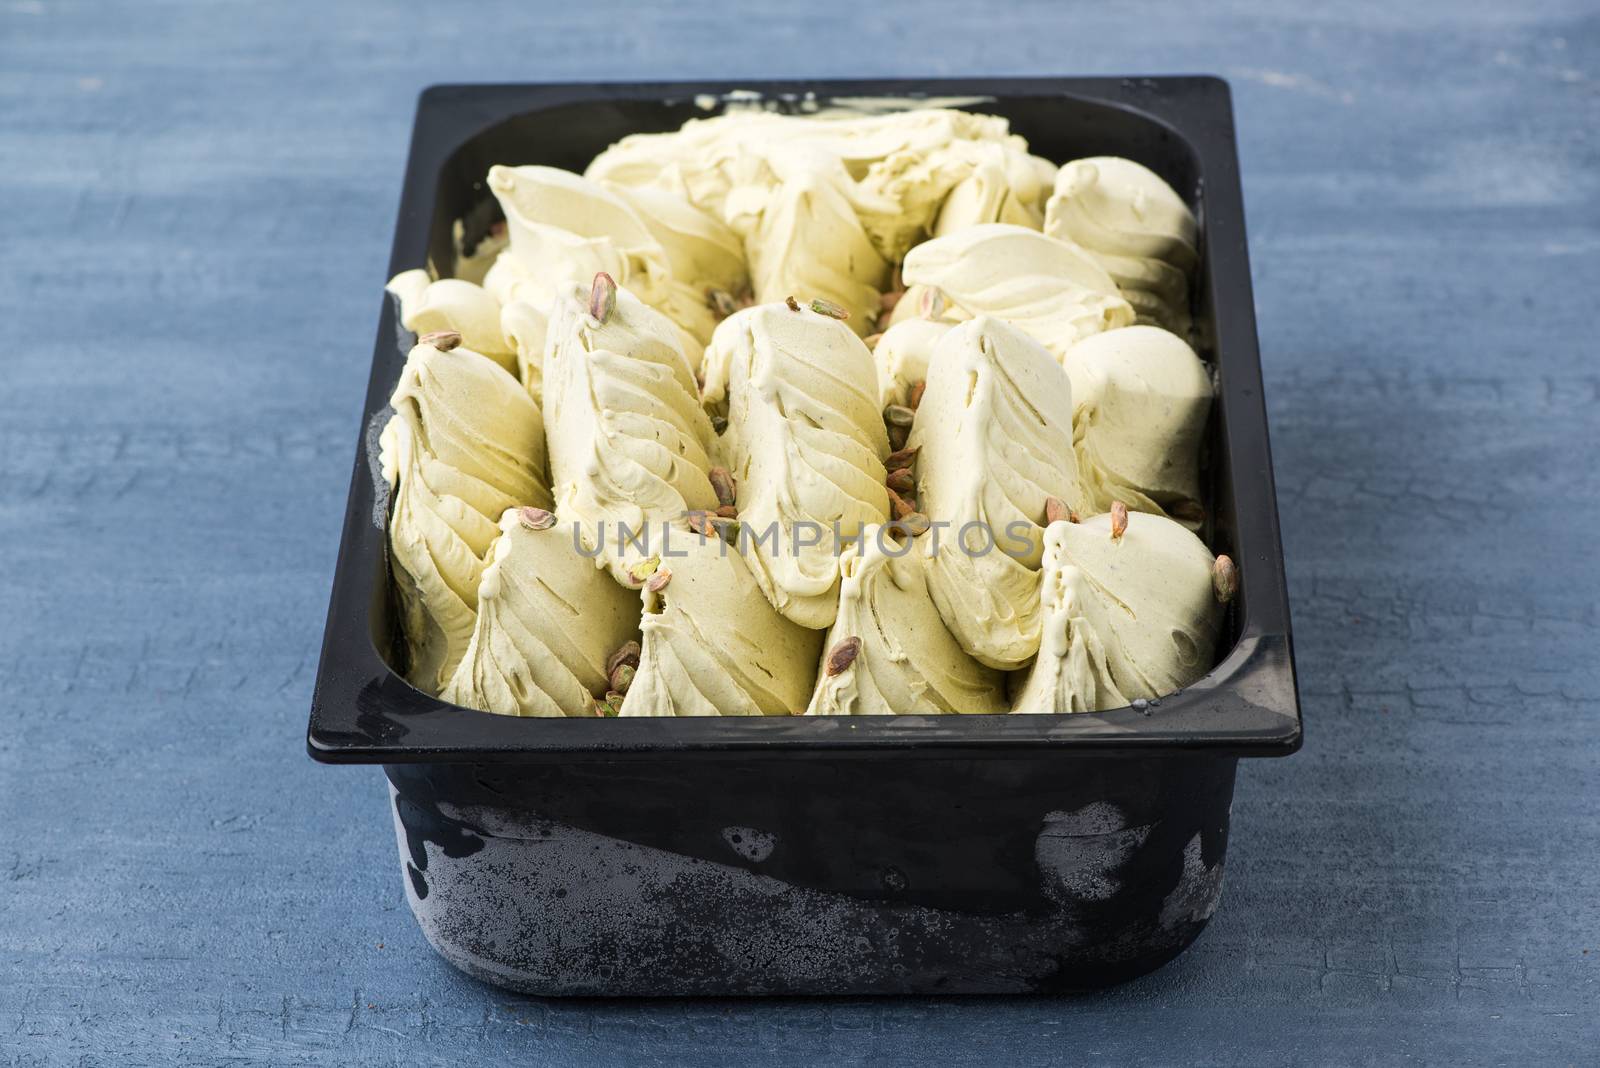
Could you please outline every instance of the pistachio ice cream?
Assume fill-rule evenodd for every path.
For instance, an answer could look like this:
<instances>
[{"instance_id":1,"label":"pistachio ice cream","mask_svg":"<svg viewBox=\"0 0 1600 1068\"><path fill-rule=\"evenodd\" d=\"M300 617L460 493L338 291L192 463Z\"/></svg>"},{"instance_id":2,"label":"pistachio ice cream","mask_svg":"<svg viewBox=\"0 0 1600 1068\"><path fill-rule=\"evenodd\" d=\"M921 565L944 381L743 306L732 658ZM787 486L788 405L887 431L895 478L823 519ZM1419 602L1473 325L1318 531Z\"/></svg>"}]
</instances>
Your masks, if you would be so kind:
<instances>
[{"instance_id":1,"label":"pistachio ice cream","mask_svg":"<svg viewBox=\"0 0 1600 1068\"><path fill-rule=\"evenodd\" d=\"M659 185L643 186L607 185L607 189L632 208L666 253L670 277L656 306L690 335L702 350L722 316L717 305L746 298L752 287L741 238L720 219L693 205L683 194Z\"/></svg>"},{"instance_id":2,"label":"pistachio ice cream","mask_svg":"<svg viewBox=\"0 0 1600 1068\"><path fill-rule=\"evenodd\" d=\"M425 269L413 269L395 276L386 287L400 303L402 326L419 336L436 332L458 332L466 348L491 358L509 371L516 372L515 349L501 330L501 305L493 296L479 285L453 278L433 279Z\"/></svg>"},{"instance_id":3,"label":"pistachio ice cream","mask_svg":"<svg viewBox=\"0 0 1600 1068\"><path fill-rule=\"evenodd\" d=\"M1036 661L1024 676L1014 701L1014 711L1028 713L1087 712L1123 707L1134 700L1159 698L1191 684L1211 669L1224 615L1212 578L1217 560L1195 535L1164 516L1129 513L1119 534L1110 513L1075 522L1054 522L1046 532L1041 589L1042 641Z\"/></svg>"},{"instance_id":4,"label":"pistachio ice cream","mask_svg":"<svg viewBox=\"0 0 1600 1068\"><path fill-rule=\"evenodd\" d=\"M671 322L622 288L611 287L614 304L598 319L589 312L595 289L570 285L556 305L544 367L544 406L555 498L562 518L578 523L584 545L620 582L630 583L629 566L650 554L649 544L626 535L650 530L691 510L714 510L718 503L709 480L711 425L698 400L695 380Z\"/></svg>"},{"instance_id":5,"label":"pistachio ice cream","mask_svg":"<svg viewBox=\"0 0 1600 1068\"><path fill-rule=\"evenodd\" d=\"M381 434L381 466L393 493L389 527L389 556L400 612L400 625L408 650L407 679L423 690L436 693L452 674L469 644L476 616L476 597L485 555L497 532L485 512L512 504L511 497L431 458L411 416L396 414Z\"/></svg>"},{"instance_id":6,"label":"pistachio ice cream","mask_svg":"<svg viewBox=\"0 0 1600 1068\"><path fill-rule=\"evenodd\" d=\"M622 717L799 715L805 709L816 673L823 634L785 619L769 603L740 553L716 536L697 533L684 524L671 525L642 591L642 646L639 665L619 712Z\"/></svg>"},{"instance_id":7,"label":"pistachio ice cream","mask_svg":"<svg viewBox=\"0 0 1600 1068\"><path fill-rule=\"evenodd\" d=\"M579 174L544 166L492 166L484 184L505 217L469 250L458 222L453 279L414 269L391 281L406 329L443 338L412 351L381 440L383 471L394 491L389 544L413 683L457 703L510 716L852 714L1094 710L1185 685L1211 664L1221 615L1197 594L1212 559L1202 543L1201 450L1213 395L1209 370L1186 342L1197 233L1193 212L1159 176L1133 161L1103 156L1057 164L1035 155L1003 118L942 107L863 115L828 106L800 116L738 107L669 132L625 136Z\"/></svg>"},{"instance_id":8,"label":"pistachio ice cream","mask_svg":"<svg viewBox=\"0 0 1600 1068\"><path fill-rule=\"evenodd\" d=\"M889 283L890 267L873 246L840 183L801 169L793 175L769 187L744 187L729 201L731 218L744 229L755 299L762 303L781 302L792 295L807 301L820 297L845 309L850 328L860 335L869 331L879 308L881 290Z\"/></svg>"},{"instance_id":9,"label":"pistachio ice cream","mask_svg":"<svg viewBox=\"0 0 1600 1068\"><path fill-rule=\"evenodd\" d=\"M604 272L648 304L657 299L670 273L665 252L647 227L625 202L599 185L570 172L547 166L490 167L487 183L507 217L509 247L503 256L514 260L524 280L552 293L568 282L587 285L596 273Z\"/></svg>"},{"instance_id":10,"label":"pistachio ice cream","mask_svg":"<svg viewBox=\"0 0 1600 1068\"><path fill-rule=\"evenodd\" d=\"M992 223L1006 223L1040 231L1043 225L1046 201L1051 192L1056 170L1054 164L1004 143L981 143L971 147L971 172L952 188L942 202L931 229L933 237L943 237L974 226Z\"/></svg>"},{"instance_id":11,"label":"pistachio ice cream","mask_svg":"<svg viewBox=\"0 0 1600 1068\"><path fill-rule=\"evenodd\" d=\"M985 665L1007 670L1022 666L1037 651L1039 639L1038 582L1044 520L1052 499L1082 511L1085 503L1071 444L1072 389L1065 372L1036 340L999 319L983 315L949 330L935 351L908 444L917 454L921 510L939 525L942 543L929 565L929 586L935 604L963 649Z\"/></svg>"},{"instance_id":12,"label":"pistachio ice cream","mask_svg":"<svg viewBox=\"0 0 1600 1068\"><path fill-rule=\"evenodd\" d=\"M508 716L594 716L596 699L604 696L609 688L608 660L617 649L637 636L639 612L637 595L616 583L579 552L573 524L558 524L552 512L523 506L503 513L478 587L476 624L464 656L440 696L453 703Z\"/></svg>"},{"instance_id":13,"label":"pistachio ice cream","mask_svg":"<svg viewBox=\"0 0 1600 1068\"><path fill-rule=\"evenodd\" d=\"M591 178L627 185L677 184L696 205L729 221L746 210L738 202L801 171L811 172L844 194L881 259L900 260L912 243L925 236L948 192L971 172L973 164L951 148L989 141L1025 153L1026 145L1001 118L947 109L920 109L891 115L844 117L785 116L766 112L740 112L687 122L678 132L628 136L593 160L586 173Z\"/></svg>"},{"instance_id":14,"label":"pistachio ice cream","mask_svg":"<svg viewBox=\"0 0 1600 1068\"><path fill-rule=\"evenodd\" d=\"M661 185L635 188L614 183L602 184L553 167L491 167L489 184L507 215L509 246L485 276L485 287L505 308L521 302L548 319L557 295L567 284L586 284L602 271L672 320L691 367L698 367L700 352L723 313L713 292L731 302L750 288L741 240L724 223L691 204L681 193Z\"/></svg>"},{"instance_id":15,"label":"pistachio ice cream","mask_svg":"<svg viewBox=\"0 0 1600 1068\"><path fill-rule=\"evenodd\" d=\"M928 590L926 538L894 537L887 527L872 527L842 557L838 616L827 634L823 667L807 715L849 715L994 713L1006 711L1004 675L967 656L944 622Z\"/></svg>"},{"instance_id":16,"label":"pistachio ice cream","mask_svg":"<svg viewBox=\"0 0 1600 1068\"><path fill-rule=\"evenodd\" d=\"M998 223L973 226L914 247L906 257L902 274L907 284L936 287L967 312L994 316L1029 334L1060 360L1072 345L1093 334L1134 323L1134 312L1108 273L1084 252L1071 245L1022 226Z\"/></svg>"},{"instance_id":17,"label":"pistachio ice cream","mask_svg":"<svg viewBox=\"0 0 1600 1068\"><path fill-rule=\"evenodd\" d=\"M838 607L839 560L834 531L847 541L862 527L888 519L889 505L883 461L889 451L872 354L841 320L797 304L759 305L736 313L718 328L707 356L707 391L725 394L728 426L719 444L735 483L735 501L740 521L768 537L752 539L751 570L760 588L779 612L806 627L823 628L831 624Z\"/></svg>"},{"instance_id":18,"label":"pistachio ice cream","mask_svg":"<svg viewBox=\"0 0 1600 1068\"><path fill-rule=\"evenodd\" d=\"M946 109L929 109L882 116L828 118L739 113L690 122L675 133L628 136L592 161L586 175L612 187L677 189L697 207L727 223L743 239L757 302L824 297L851 312L850 327L863 336L869 332L892 265L935 228L948 204L947 232L976 221L1028 221L1038 229L1054 166L1027 153L1025 141L1009 132L1003 119Z\"/></svg>"},{"instance_id":19,"label":"pistachio ice cream","mask_svg":"<svg viewBox=\"0 0 1600 1068\"><path fill-rule=\"evenodd\" d=\"M478 588L486 555L497 533L496 520L506 509L521 504L549 506L543 427L539 412L520 384L492 360L460 346L459 334L420 342L411 352L390 403L394 411L380 438L382 472L394 495L389 527L390 558L399 595L401 625L410 653L408 679L432 693L445 684L466 651L475 621Z\"/></svg>"},{"instance_id":20,"label":"pistachio ice cream","mask_svg":"<svg viewBox=\"0 0 1600 1068\"><path fill-rule=\"evenodd\" d=\"M514 354L514 371L535 402L542 405L544 352L549 328L549 312L537 305L521 300L507 303L503 306L500 317L501 331Z\"/></svg>"},{"instance_id":21,"label":"pistachio ice cream","mask_svg":"<svg viewBox=\"0 0 1600 1068\"><path fill-rule=\"evenodd\" d=\"M550 503L545 427L539 409L508 371L458 342L456 335L426 336L412 349L391 399L391 407L415 429L430 459L453 468L512 498L513 502L543 506ZM489 513L496 520L504 508Z\"/></svg>"},{"instance_id":22,"label":"pistachio ice cream","mask_svg":"<svg viewBox=\"0 0 1600 1068\"><path fill-rule=\"evenodd\" d=\"M1082 248L1109 273L1142 321L1182 333L1188 330L1188 280L1195 268L1197 224L1193 213L1175 190L1151 170L1131 160L1115 157L1094 157L1071 162L1060 170L1047 206L1045 232Z\"/></svg>"},{"instance_id":23,"label":"pistachio ice cream","mask_svg":"<svg viewBox=\"0 0 1600 1068\"><path fill-rule=\"evenodd\" d=\"M1185 341L1164 329L1139 325L1098 334L1074 346L1064 364L1072 386L1075 452L1091 512L1105 512L1116 499L1139 511L1169 515L1195 530L1203 514L1200 496L1199 454L1214 391L1206 367Z\"/></svg>"},{"instance_id":24,"label":"pistachio ice cream","mask_svg":"<svg viewBox=\"0 0 1600 1068\"><path fill-rule=\"evenodd\" d=\"M972 313L956 304L947 293L935 285L921 284L910 284L903 290L883 324L887 330L903 322L924 319L947 322L960 322L972 318Z\"/></svg>"}]
</instances>

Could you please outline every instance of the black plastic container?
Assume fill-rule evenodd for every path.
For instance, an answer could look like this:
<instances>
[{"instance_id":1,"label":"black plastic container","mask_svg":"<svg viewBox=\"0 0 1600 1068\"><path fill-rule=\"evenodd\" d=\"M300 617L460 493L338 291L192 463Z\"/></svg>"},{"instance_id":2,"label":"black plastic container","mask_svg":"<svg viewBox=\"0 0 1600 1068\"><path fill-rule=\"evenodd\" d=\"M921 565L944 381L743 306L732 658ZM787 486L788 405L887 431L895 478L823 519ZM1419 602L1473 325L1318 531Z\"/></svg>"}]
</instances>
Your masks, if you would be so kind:
<instances>
[{"instance_id":1,"label":"black plastic container","mask_svg":"<svg viewBox=\"0 0 1600 1068\"><path fill-rule=\"evenodd\" d=\"M923 98L1005 116L1037 153L1058 161L1105 153L1150 165L1189 200L1201 222L1201 266L1193 310L1201 353L1217 369L1218 401L1210 427L1208 543L1239 561L1241 580L1220 662L1201 682L1146 708L1077 715L558 720L502 718L456 707L416 691L389 667L395 642L375 441L410 341L387 308L380 325L307 738L312 757L328 762L386 765L409 902L430 942L453 964L491 983L538 994L836 994L1079 990L1135 977L1169 960L1197 937L1219 900L1236 758L1293 753L1301 732L1228 87L1215 77L433 87L421 95L390 273L432 262L446 274L453 268L452 221L466 218L469 244L497 215L482 181L490 164L544 163L577 170L628 132L667 130L749 92L792 111L844 98Z\"/></svg>"}]
</instances>

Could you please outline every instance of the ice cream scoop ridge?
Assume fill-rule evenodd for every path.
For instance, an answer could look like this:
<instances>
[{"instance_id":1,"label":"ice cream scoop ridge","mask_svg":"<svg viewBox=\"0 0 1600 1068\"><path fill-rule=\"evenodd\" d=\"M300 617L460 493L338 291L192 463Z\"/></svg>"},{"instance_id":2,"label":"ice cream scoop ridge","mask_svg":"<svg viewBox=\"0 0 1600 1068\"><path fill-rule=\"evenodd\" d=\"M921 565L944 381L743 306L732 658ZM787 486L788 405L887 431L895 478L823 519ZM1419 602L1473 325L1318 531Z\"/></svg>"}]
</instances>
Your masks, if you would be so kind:
<instances>
[{"instance_id":1,"label":"ice cream scoop ridge","mask_svg":"<svg viewBox=\"0 0 1600 1068\"><path fill-rule=\"evenodd\" d=\"M952 188L942 203L932 226L932 236L942 237L977 225L1002 222L1040 231L1043 225L1045 205L1056 173L1055 165L1014 146L1002 143L976 143L962 146L971 161L971 172Z\"/></svg>"},{"instance_id":2,"label":"ice cream scoop ridge","mask_svg":"<svg viewBox=\"0 0 1600 1068\"><path fill-rule=\"evenodd\" d=\"M771 188L749 189L732 219L745 236L755 299L762 303L780 302L790 295L806 300L820 296L847 309L849 328L861 336L869 332L879 309L880 292L887 284L891 268L872 245L839 181L830 180L825 173L800 168Z\"/></svg>"},{"instance_id":3,"label":"ice cream scoop ridge","mask_svg":"<svg viewBox=\"0 0 1600 1068\"><path fill-rule=\"evenodd\" d=\"M424 455L411 419L397 414L385 428L380 438L383 474L392 489L392 508L389 523L389 553L400 612L400 626L408 647L407 679L427 693L437 693L453 672L469 644L476 616L476 593L485 554L494 538L493 524L479 509L510 503L499 492Z\"/></svg>"},{"instance_id":4,"label":"ice cream scoop ridge","mask_svg":"<svg viewBox=\"0 0 1600 1068\"><path fill-rule=\"evenodd\" d=\"M516 373L515 349L501 330L499 302L481 286L454 278L434 280L426 270L415 269L395 275L386 288L400 302L402 326L419 336L432 332L451 331L461 334L464 347L489 357L509 371Z\"/></svg>"},{"instance_id":5,"label":"ice cream scoop ridge","mask_svg":"<svg viewBox=\"0 0 1600 1068\"><path fill-rule=\"evenodd\" d=\"M412 420L426 455L477 479L512 498L514 503L544 506L551 502L543 420L539 409L513 376L495 363L463 346L441 351L424 341L412 349L390 402L396 412ZM497 518L503 507L488 514Z\"/></svg>"},{"instance_id":6,"label":"ice cream scoop ridge","mask_svg":"<svg viewBox=\"0 0 1600 1068\"><path fill-rule=\"evenodd\" d=\"M741 238L719 219L693 205L682 193L657 185L643 186L607 185L607 189L634 209L666 254L671 277L655 306L693 337L702 350L721 318L709 295L714 290L735 300L747 296L751 288Z\"/></svg>"},{"instance_id":7,"label":"ice cream scoop ridge","mask_svg":"<svg viewBox=\"0 0 1600 1068\"><path fill-rule=\"evenodd\" d=\"M1205 366L1181 337L1153 326L1132 326L1099 334L1075 345L1065 361L1074 403L1074 445L1091 512L1108 511L1113 500L1121 500L1135 510L1173 516L1192 530L1198 529L1202 513L1198 463L1214 389Z\"/></svg>"},{"instance_id":8,"label":"ice cream scoop ridge","mask_svg":"<svg viewBox=\"0 0 1600 1068\"><path fill-rule=\"evenodd\" d=\"M382 473L394 493L388 533L392 568L398 590L402 630L409 648L408 679L433 694L449 680L471 637L484 558L498 531L493 517L518 504L549 505L540 415L520 385L491 360L463 348L443 350L421 343L411 353L391 402L394 413L380 437Z\"/></svg>"},{"instance_id":9,"label":"ice cream scoop ridge","mask_svg":"<svg viewBox=\"0 0 1600 1068\"><path fill-rule=\"evenodd\" d=\"M1071 386L1065 372L1035 340L999 319L983 315L950 330L936 347L908 445L917 449L921 509L938 527L928 586L946 624L969 655L994 668L1008 670L1021 666L1037 651L1039 638L1038 575L1047 505L1052 498L1082 511L1084 498L1071 445Z\"/></svg>"},{"instance_id":10,"label":"ice cream scoop ridge","mask_svg":"<svg viewBox=\"0 0 1600 1068\"><path fill-rule=\"evenodd\" d=\"M1122 534L1113 538L1111 515L1098 515L1079 523L1057 522L1047 529L1041 589L1042 638L1039 654L1014 697L1013 712L1056 713L1099 711L1123 707L1137 699L1158 699L1193 683L1211 669L1224 613L1213 589L1214 557L1201 541L1184 527L1162 516L1132 513Z\"/></svg>"},{"instance_id":11,"label":"ice cream scoop ridge","mask_svg":"<svg viewBox=\"0 0 1600 1068\"><path fill-rule=\"evenodd\" d=\"M748 286L740 239L732 231L673 191L657 185L638 189L613 184L602 185L566 171L545 167L491 167L489 182L507 216L510 246L485 277L485 286L505 307L524 302L548 319L556 293L569 283L585 284L596 272L604 272L672 320L682 332L680 340L692 367L698 365L699 355L718 319L706 297L710 287L739 293Z\"/></svg>"},{"instance_id":12,"label":"ice cream scoop ridge","mask_svg":"<svg viewBox=\"0 0 1600 1068\"><path fill-rule=\"evenodd\" d=\"M616 649L636 636L639 610L637 595L612 581L577 550L571 523L534 529L523 520L524 509L509 509L502 516L477 592L478 613L475 628L463 658L440 697L457 704L509 716L593 716L594 699L607 692L607 659Z\"/></svg>"},{"instance_id":13,"label":"ice cream scoop ridge","mask_svg":"<svg viewBox=\"0 0 1600 1068\"><path fill-rule=\"evenodd\" d=\"M671 526L656 575L666 575L643 589L642 649L639 666L620 711L622 717L667 716L744 716L798 714L805 709L821 652L822 632L807 629L784 618L768 603L738 550L713 536L701 536L682 524Z\"/></svg>"},{"instance_id":14,"label":"ice cream scoop ridge","mask_svg":"<svg viewBox=\"0 0 1600 1068\"><path fill-rule=\"evenodd\" d=\"M777 303L739 311L719 327L707 352L708 396L726 395L728 426L720 442L736 483L736 503L740 520L756 531L749 562L757 583L775 607L788 618L812 628L827 628L836 614L839 571L833 528L849 539L864 525L886 521L889 509L883 462L889 451L872 357L862 342L839 320L803 307L796 311Z\"/></svg>"},{"instance_id":15,"label":"ice cream scoop ridge","mask_svg":"<svg viewBox=\"0 0 1600 1068\"><path fill-rule=\"evenodd\" d=\"M624 544L624 531L655 533L659 524L682 516L686 510L714 510L718 505L709 481L711 425L697 398L696 384L671 322L620 287L615 292L615 308L602 324L589 316L590 287L569 286L556 305L544 367L544 405L556 502L563 519L578 522L586 550L596 553L596 563L610 567L617 580L628 583L627 566L653 552L647 541Z\"/></svg>"},{"instance_id":16,"label":"ice cream scoop ridge","mask_svg":"<svg viewBox=\"0 0 1600 1068\"><path fill-rule=\"evenodd\" d=\"M859 544L847 549L841 561L842 577L838 615L824 642L825 650L834 650L853 639L860 644L857 653L835 674L824 664L807 715L858 715L938 713L992 713L1006 711L1004 675L968 657L945 625L927 589L926 536L896 541L885 527L869 527Z\"/></svg>"},{"instance_id":17,"label":"ice cream scoop ridge","mask_svg":"<svg viewBox=\"0 0 1600 1068\"><path fill-rule=\"evenodd\" d=\"M553 293L566 283L587 284L597 272L605 272L648 304L656 300L669 274L666 254L646 225L626 203L601 186L568 171L542 166L493 166L488 173L488 185L506 216L510 248L501 256L512 258L521 270L523 284L533 284L535 293Z\"/></svg>"},{"instance_id":18,"label":"ice cream scoop ridge","mask_svg":"<svg viewBox=\"0 0 1600 1068\"><path fill-rule=\"evenodd\" d=\"M1046 210L1045 232L1078 245L1103 266L1138 313L1139 320L1183 333L1189 326L1188 303L1189 279L1195 267L1197 224L1192 211L1171 186L1143 165L1118 157L1094 157L1073 161L1060 170Z\"/></svg>"},{"instance_id":19,"label":"ice cream scoop ridge","mask_svg":"<svg viewBox=\"0 0 1600 1068\"><path fill-rule=\"evenodd\" d=\"M1060 361L1075 342L1102 331L1133 324L1134 312L1109 275L1085 253L1068 244L1022 226L996 223L973 226L914 247L904 260L903 275L908 285L936 287L968 313L998 317L1028 333Z\"/></svg>"}]
</instances>

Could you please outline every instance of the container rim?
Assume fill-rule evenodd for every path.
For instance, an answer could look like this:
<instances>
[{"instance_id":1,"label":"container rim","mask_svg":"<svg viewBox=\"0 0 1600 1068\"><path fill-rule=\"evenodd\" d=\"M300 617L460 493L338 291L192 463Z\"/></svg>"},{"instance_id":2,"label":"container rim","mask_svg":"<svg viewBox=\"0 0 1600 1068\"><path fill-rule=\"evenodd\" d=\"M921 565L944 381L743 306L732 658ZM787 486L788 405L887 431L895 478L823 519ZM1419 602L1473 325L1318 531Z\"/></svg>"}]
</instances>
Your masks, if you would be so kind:
<instances>
[{"instance_id":1,"label":"container rim","mask_svg":"<svg viewBox=\"0 0 1600 1068\"><path fill-rule=\"evenodd\" d=\"M397 349L396 323L385 296L307 730L308 754L325 763L535 763L546 761L645 759L667 755L743 755L797 751L848 755L972 757L1060 750L1139 753L1202 750L1218 755L1282 756L1299 749L1302 732L1264 400L1229 86L1215 75L1148 77L906 79L434 85L420 92L388 276L425 262L429 227L443 167L455 152L486 129L519 115L574 103L758 98L795 102L877 97L935 101L956 96L975 102L1046 96L1125 111L1165 128L1194 153L1203 190L1203 259L1212 282L1215 349L1228 355L1219 366L1217 413L1234 464L1235 542L1240 568L1240 639L1219 664L1196 684L1145 707L1068 715L1021 715L529 720L491 715L449 704L417 690L391 669L370 638L376 576L387 573L384 531L376 519L370 441L381 421L394 380L383 354Z\"/></svg>"}]
</instances>

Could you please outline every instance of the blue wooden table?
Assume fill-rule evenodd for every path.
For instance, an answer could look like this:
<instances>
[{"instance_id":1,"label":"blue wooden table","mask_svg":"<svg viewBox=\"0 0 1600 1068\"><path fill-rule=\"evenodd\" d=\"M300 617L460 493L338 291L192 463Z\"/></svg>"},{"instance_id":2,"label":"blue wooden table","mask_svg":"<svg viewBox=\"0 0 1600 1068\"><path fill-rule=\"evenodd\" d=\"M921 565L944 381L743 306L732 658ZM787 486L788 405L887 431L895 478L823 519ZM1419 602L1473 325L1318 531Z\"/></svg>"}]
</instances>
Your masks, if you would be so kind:
<instances>
[{"instance_id":1,"label":"blue wooden table","mask_svg":"<svg viewBox=\"0 0 1600 1068\"><path fill-rule=\"evenodd\" d=\"M952 1063L1255 1064L1596 1063L1600 1023L1600 379L1593 323L1600 285L1600 20L1587 0L1378 2L1293 14L1267 1L1069 9L1056 3L744 3L738 15L669 4L499 5L90 3L6 0L0 7L0 1027L0 1065L427 1064ZM1078 999L637 1003L543 1002L505 995L456 975L425 946L405 907L379 772L314 766L303 754L303 731L415 93L435 80L1203 72L1234 82L1307 734L1300 756L1241 768L1224 905L1202 940L1173 966L1124 988Z\"/></svg>"}]
</instances>

